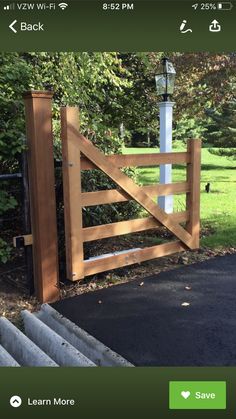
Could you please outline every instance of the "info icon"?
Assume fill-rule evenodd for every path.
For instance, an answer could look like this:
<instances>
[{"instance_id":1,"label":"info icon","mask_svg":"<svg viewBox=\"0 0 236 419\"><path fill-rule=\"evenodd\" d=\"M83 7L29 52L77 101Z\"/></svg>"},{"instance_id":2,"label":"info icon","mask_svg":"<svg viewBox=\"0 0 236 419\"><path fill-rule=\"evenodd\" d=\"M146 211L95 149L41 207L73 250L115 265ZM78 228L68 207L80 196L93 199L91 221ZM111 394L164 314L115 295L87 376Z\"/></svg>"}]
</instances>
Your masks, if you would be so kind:
<instances>
[{"instance_id":1,"label":"info icon","mask_svg":"<svg viewBox=\"0 0 236 419\"><path fill-rule=\"evenodd\" d=\"M12 396L10 400L10 405L15 408L17 408L21 406L22 402L22 401L21 397L17 396Z\"/></svg>"}]
</instances>

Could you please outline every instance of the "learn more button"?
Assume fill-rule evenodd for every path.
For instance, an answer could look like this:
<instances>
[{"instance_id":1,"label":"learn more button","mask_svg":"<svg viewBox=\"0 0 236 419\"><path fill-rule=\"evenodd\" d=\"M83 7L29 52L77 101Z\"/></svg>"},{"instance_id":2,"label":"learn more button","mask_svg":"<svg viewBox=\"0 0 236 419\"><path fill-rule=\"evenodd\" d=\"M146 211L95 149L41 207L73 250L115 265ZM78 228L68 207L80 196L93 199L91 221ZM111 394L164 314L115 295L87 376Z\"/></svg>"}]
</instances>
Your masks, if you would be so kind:
<instances>
[{"instance_id":1,"label":"learn more button","mask_svg":"<svg viewBox=\"0 0 236 419\"><path fill-rule=\"evenodd\" d=\"M226 409L226 382L222 381L173 381L169 383L169 409L213 409L217 410Z\"/></svg>"}]
</instances>

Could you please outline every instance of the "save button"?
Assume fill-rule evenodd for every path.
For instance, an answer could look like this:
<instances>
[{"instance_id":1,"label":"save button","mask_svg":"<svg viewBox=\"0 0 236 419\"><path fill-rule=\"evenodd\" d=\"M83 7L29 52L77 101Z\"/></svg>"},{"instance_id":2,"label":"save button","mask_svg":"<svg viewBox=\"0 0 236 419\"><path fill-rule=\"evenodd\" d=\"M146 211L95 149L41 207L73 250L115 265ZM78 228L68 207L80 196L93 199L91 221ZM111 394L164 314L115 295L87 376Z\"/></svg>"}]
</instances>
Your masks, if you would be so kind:
<instances>
[{"instance_id":1,"label":"save button","mask_svg":"<svg viewBox=\"0 0 236 419\"><path fill-rule=\"evenodd\" d=\"M173 381L169 383L169 408L172 409L226 409L226 382L220 381Z\"/></svg>"}]
</instances>

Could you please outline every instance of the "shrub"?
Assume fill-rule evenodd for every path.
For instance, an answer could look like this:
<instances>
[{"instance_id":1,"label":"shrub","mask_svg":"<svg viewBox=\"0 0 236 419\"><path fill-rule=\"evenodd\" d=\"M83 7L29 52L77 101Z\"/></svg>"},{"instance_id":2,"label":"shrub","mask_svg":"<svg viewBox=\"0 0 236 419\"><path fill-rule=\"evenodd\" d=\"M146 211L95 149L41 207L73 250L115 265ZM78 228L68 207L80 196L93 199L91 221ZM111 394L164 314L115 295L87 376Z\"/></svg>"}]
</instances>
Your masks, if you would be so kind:
<instances>
[{"instance_id":1,"label":"shrub","mask_svg":"<svg viewBox=\"0 0 236 419\"><path fill-rule=\"evenodd\" d=\"M81 132L87 137L106 154L121 153L123 145L123 141L119 134L119 127L122 120L122 98L127 90L131 88L132 84L128 77L128 72L123 67L121 61L116 53L58 53L39 52L35 53L0 53L0 111L1 115L0 126L0 173L12 173L19 170L18 164L19 156L24 148L25 130L24 104L22 98L23 93L29 89L40 90L52 89L54 93L53 108L53 120L55 155L57 159L61 160L60 128L60 107L66 105L77 105L80 109ZM85 224L91 224L116 221L123 217L131 216L137 212L137 207L132 203L125 203L108 206L87 208L85 214ZM114 184L100 171L83 172L82 181L83 186L88 191L98 189L113 188ZM5 212L16 206L16 201L6 192L0 194L0 211ZM5 261L10 255L9 248L1 238L1 258ZM57 183L60 191L61 176L58 175ZM134 176L134 171L129 169L128 173ZM62 194L57 194L62 203Z\"/></svg>"}]
</instances>

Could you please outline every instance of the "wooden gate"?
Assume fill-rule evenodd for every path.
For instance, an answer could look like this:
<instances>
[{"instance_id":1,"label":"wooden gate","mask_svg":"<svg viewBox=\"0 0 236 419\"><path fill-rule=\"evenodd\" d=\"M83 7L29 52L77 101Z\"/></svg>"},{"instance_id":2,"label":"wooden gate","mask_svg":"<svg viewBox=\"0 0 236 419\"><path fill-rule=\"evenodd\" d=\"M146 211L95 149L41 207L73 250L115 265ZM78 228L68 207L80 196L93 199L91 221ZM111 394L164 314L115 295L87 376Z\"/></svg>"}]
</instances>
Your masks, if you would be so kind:
<instances>
[{"instance_id":1,"label":"wooden gate","mask_svg":"<svg viewBox=\"0 0 236 419\"><path fill-rule=\"evenodd\" d=\"M199 208L200 186L200 163L201 141L189 139L186 152L130 155L104 155L87 139L80 133L78 108L72 107L61 108L61 131L63 155L63 179L67 266L67 278L73 281L81 279L88 275L144 261L189 249L193 249L199 247ZM52 93L43 91L29 91L25 96L27 143L32 234L24 235L14 238L25 245L32 245L33 253L34 280L36 296L42 302L51 302L60 298L59 281L55 187L53 148L52 111ZM89 241L156 228L162 226L166 227L174 236L175 241L141 249L135 249L108 256L104 255L100 258L84 260L83 244ZM150 217L84 228L82 221L82 207L128 201L133 199L149 213ZM186 182L139 187L119 169L128 166L148 166L161 164L186 164ZM96 168L104 172L117 184L117 189L89 192L81 192L81 170L92 170ZM152 200L153 196L186 193L186 211L172 214L167 214Z\"/></svg>"},{"instance_id":2,"label":"wooden gate","mask_svg":"<svg viewBox=\"0 0 236 419\"><path fill-rule=\"evenodd\" d=\"M199 237L200 167L201 140L188 140L187 152L126 155L112 155L106 156L101 152L86 138L80 132L78 107L66 107L61 109L63 168L65 223L67 263L67 278L73 281L81 279L89 275L171 254L189 249L199 248ZM83 243L94 240L156 228L164 225L174 236L177 240L167 243L139 249L128 250L119 254L110 255L84 260ZM145 218L83 228L82 207L128 201L133 199L146 210L150 216ZM186 181L167 185L139 186L119 169L130 166L148 166L161 164L187 164ZM100 169L118 185L117 189L89 192L81 192L81 170L92 170ZM165 213L153 200L153 196L174 194L186 193L186 211L172 214ZM185 229L180 223L186 223Z\"/></svg>"}]
</instances>

